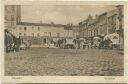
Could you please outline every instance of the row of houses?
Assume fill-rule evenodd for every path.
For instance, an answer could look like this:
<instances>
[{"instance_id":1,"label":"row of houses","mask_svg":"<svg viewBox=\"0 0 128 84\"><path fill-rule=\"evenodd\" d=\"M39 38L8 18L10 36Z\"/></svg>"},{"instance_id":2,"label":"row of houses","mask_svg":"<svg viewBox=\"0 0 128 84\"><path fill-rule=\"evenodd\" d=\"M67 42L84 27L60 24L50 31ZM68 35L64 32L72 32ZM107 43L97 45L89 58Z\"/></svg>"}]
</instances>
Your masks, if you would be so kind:
<instances>
[{"instance_id":1,"label":"row of houses","mask_svg":"<svg viewBox=\"0 0 128 84\"><path fill-rule=\"evenodd\" d=\"M44 23L32 23L24 22L20 22L17 26L17 28L13 31L16 31L17 36L19 36L25 41L26 41L30 40L32 43L33 44L46 44L48 42L57 41L58 39L67 38L75 38L74 35L75 37L74 33L75 34L73 31L75 27L78 27L76 26L72 26L72 28L69 27L67 28L66 29L67 25L58 24L54 24L52 21L50 24Z\"/></svg>"},{"instance_id":2,"label":"row of houses","mask_svg":"<svg viewBox=\"0 0 128 84\"><path fill-rule=\"evenodd\" d=\"M63 38L76 38L77 34L78 36L78 31L79 27L71 24L71 23L66 25L60 24L55 24L54 22L48 23L43 23L41 20L39 23L23 22L21 20L21 6L19 5L6 5L5 8L5 28L8 29L9 32L13 34L13 35L17 37L21 37L21 38L23 42L28 41L32 41L30 42L34 45L40 44L38 45L43 44L50 42L54 41L52 40L57 40Z\"/></svg>"},{"instance_id":3,"label":"row of houses","mask_svg":"<svg viewBox=\"0 0 128 84\"><path fill-rule=\"evenodd\" d=\"M121 40L119 40L122 47L123 47L124 43L124 41L122 40L124 40L123 36L124 32L123 34L124 26L123 21L124 21L123 6L124 5L119 5L115 7L117 8L108 12L103 13L99 15L95 15L95 18L93 18L90 14L87 19L79 23L79 36L80 38L91 39L94 37L101 36L101 37L115 33L119 34L119 39Z\"/></svg>"},{"instance_id":4,"label":"row of houses","mask_svg":"<svg viewBox=\"0 0 128 84\"><path fill-rule=\"evenodd\" d=\"M91 15L87 16L89 17L83 21L79 22L79 25L77 26L72 25L74 24L69 24L65 25L61 24L55 24L54 22L48 23L43 23L41 20L39 23L23 22L21 20L21 5L5 5L5 25L5 29L6 29L15 36L17 37L21 37L23 41L31 41L33 45L34 44L38 44L47 43L47 41L52 40L56 40L60 38L70 37L71 38L75 38L80 37L78 38L92 39L93 37L100 36L104 36L115 33L118 33L120 37L120 43L123 47L124 40L123 36L124 34L123 32L124 28L123 21L124 16L123 11L123 5L119 5L115 7L117 8L108 12L103 13L99 15L96 15L94 19Z\"/></svg>"}]
</instances>

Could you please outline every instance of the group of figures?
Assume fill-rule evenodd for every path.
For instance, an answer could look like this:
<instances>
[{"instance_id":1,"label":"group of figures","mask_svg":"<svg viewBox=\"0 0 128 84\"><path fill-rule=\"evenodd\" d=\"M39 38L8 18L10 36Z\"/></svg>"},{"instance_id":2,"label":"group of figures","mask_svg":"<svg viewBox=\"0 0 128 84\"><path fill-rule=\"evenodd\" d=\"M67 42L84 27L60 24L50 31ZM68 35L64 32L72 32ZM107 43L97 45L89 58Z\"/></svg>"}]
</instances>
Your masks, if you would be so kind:
<instances>
[{"instance_id":1,"label":"group of figures","mask_svg":"<svg viewBox=\"0 0 128 84\"><path fill-rule=\"evenodd\" d=\"M53 39L51 43L58 48L69 49L83 49L87 48L87 49L91 48L106 49L119 49L120 46L119 43L118 35L117 38L115 34L115 36L113 35L110 39L108 36L102 37L95 37L90 39L78 38L75 39L71 38L63 38L56 40L58 41L53 41ZM50 45L51 44L46 44L49 45L48 48L50 48Z\"/></svg>"},{"instance_id":2,"label":"group of figures","mask_svg":"<svg viewBox=\"0 0 128 84\"><path fill-rule=\"evenodd\" d=\"M55 41L53 40L50 42L46 42L47 48L53 48L53 47L50 46L54 46L55 49L56 46L56 48L71 49L83 49L87 48L87 49L91 48L106 49L112 49L114 48L119 49L119 38L117 34L113 34L113 36L112 34L110 38L110 36L100 37L94 37L90 39L80 38L78 38L74 39L69 37L65 38L62 38ZM16 51L17 52L21 49L28 49L33 46L30 45L32 45L31 41L27 40L29 41L23 42L22 39L20 37L16 37L10 33L6 30L5 31L5 50L7 53L12 51Z\"/></svg>"},{"instance_id":3,"label":"group of figures","mask_svg":"<svg viewBox=\"0 0 128 84\"><path fill-rule=\"evenodd\" d=\"M17 38L11 34L11 33L6 30L5 31L5 37L4 44L5 42L4 46L5 44L5 50L7 53L13 51L14 51L18 52L20 48L21 42L20 36L19 38Z\"/></svg>"},{"instance_id":4,"label":"group of figures","mask_svg":"<svg viewBox=\"0 0 128 84\"><path fill-rule=\"evenodd\" d=\"M20 37L17 37L15 36L9 32L7 31L9 30L5 30L5 37L4 41L5 49L6 53L13 52L18 52L22 49L25 48L29 48L31 44L28 40L28 42L24 43L25 47L23 47L22 43L23 45L22 40Z\"/></svg>"}]
</instances>

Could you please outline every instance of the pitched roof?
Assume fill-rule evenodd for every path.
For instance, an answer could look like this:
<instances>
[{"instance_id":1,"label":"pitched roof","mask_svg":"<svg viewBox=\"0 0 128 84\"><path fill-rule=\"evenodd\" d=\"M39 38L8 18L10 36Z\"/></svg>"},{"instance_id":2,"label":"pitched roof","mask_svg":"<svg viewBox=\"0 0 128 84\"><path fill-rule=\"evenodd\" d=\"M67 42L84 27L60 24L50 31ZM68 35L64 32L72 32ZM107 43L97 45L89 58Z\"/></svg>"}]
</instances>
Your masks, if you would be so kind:
<instances>
[{"instance_id":1,"label":"pitched roof","mask_svg":"<svg viewBox=\"0 0 128 84\"><path fill-rule=\"evenodd\" d=\"M35 23L25 22L21 22L16 25L19 25L32 26L48 26L59 27L63 27L67 25L59 24L54 24L42 23Z\"/></svg>"},{"instance_id":2,"label":"pitched roof","mask_svg":"<svg viewBox=\"0 0 128 84\"><path fill-rule=\"evenodd\" d=\"M116 14L118 14L118 10L117 9L113 9L115 10L112 10L107 13L107 17L110 17Z\"/></svg>"},{"instance_id":3,"label":"pitched roof","mask_svg":"<svg viewBox=\"0 0 128 84\"><path fill-rule=\"evenodd\" d=\"M105 12L101 14L100 13L99 17L106 15L107 15L107 12Z\"/></svg>"},{"instance_id":4,"label":"pitched roof","mask_svg":"<svg viewBox=\"0 0 128 84\"><path fill-rule=\"evenodd\" d=\"M91 25L97 22L97 19L93 19L89 21L89 25Z\"/></svg>"}]
</instances>

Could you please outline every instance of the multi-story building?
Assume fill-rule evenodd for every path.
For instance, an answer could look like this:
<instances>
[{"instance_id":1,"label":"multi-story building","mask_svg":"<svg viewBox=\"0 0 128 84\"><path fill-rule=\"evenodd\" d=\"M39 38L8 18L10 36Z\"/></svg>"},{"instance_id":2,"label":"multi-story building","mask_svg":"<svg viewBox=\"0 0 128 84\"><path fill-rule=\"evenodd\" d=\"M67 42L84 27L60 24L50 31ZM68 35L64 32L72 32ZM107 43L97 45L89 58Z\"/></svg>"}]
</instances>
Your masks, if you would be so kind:
<instances>
[{"instance_id":1,"label":"multi-story building","mask_svg":"<svg viewBox=\"0 0 128 84\"><path fill-rule=\"evenodd\" d=\"M79 23L79 33L80 37L85 38L85 37L90 38L92 38L96 36L104 36L112 34L118 34L119 36L119 42L121 45L122 47L124 44L124 37L123 39L124 35L123 37L124 33L123 34L124 30L124 18L123 20L124 16L124 12L122 11L124 11L123 7L124 9L123 5L119 5L115 7L117 7L117 9L112 10L108 12L103 13L99 15L96 15L95 19L93 19L89 14L89 17L85 20Z\"/></svg>"},{"instance_id":2,"label":"multi-story building","mask_svg":"<svg viewBox=\"0 0 128 84\"><path fill-rule=\"evenodd\" d=\"M118 20L119 26L116 30L119 35L120 39L119 37L121 46L122 50L124 47L124 6L123 5L119 5L117 6L116 6L118 10Z\"/></svg>"},{"instance_id":3,"label":"multi-story building","mask_svg":"<svg viewBox=\"0 0 128 84\"><path fill-rule=\"evenodd\" d=\"M91 38L95 37L95 35L96 37L98 32L96 27L97 21L96 19L91 19L93 20L89 21L88 28L88 36Z\"/></svg>"},{"instance_id":4,"label":"multi-story building","mask_svg":"<svg viewBox=\"0 0 128 84\"><path fill-rule=\"evenodd\" d=\"M79 37L79 26L75 25L73 27L73 37L74 39Z\"/></svg>"},{"instance_id":5,"label":"multi-story building","mask_svg":"<svg viewBox=\"0 0 128 84\"><path fill-rule=\"evenodd\" d=\"M50 42L53 42L51 41L56 40L60 38L69 37L73 38L74 33L76 36L76 31L77 27L76 29L77 26L74 26L72 25L73 28L68 27L68 25L59 24L55 24L52 22L48 24L49 23L38 23L22 22L21 19L21 6L19 5L6 5L5 8L5 29L6 29L13 35L17 37L19 37L19 35L22 39L22 41L32 41L30 42L34 45ZM75 30L75 33L72 32Z\"/></svg>"},{"instance_id":6,"label":"multi-story building","mask_svg":"<svg viewBox=\"0 0 128 84\"><path fill-rule=\"evenodd\" d=\"M123 49L124 43L124 14L123 9L124 11L123 6L124 5L117 5L119 6L115 6L118 8L109 12L108 13L107 17L108 15L108 28L107 26L108 30L108 34L116 33L120 36L119 37L120 48Z\"/></svg>"},{"instance_id":7,"label":"multi-story building","mask_svg":"<svg viewBox=\"0 0 128 84\"><path fill-rule=\"evenodd\" d=\"M81 22L79 24L79 37L81 38L85 37L84 36L85 31L83 31L87 28L84 27L86 27L86 23L84 23L85 21Z\"/></svg>"},{"instance_id":8,"label":"multi-story building","mask_svg":"<svg viewBox=\"0 0 128 84\"><path fill-rule=\"evenodd\" d=\"M89 22L92 20L92 16L90 14L87 19L79 23L79 37L82 38L88 38L90 34L89 27Z\"/></svg>"},{"instance_id":9,"label":"multi-story building","mask_svg":"<svg viewBox=\"0 0 128 84\"><path fill-rule=\"evenodd\" d=\"M20 14L21 9L19 5L5 5L5 18L4 16L5 20L4 18L5 22L4 20L5 24L5 29L6 29L10 32L14 34L15 34L13 31L13 29L15 29L17 25L20 21L21 17L20 19L21 15L20 16L21 12Z\"/></svg>"},{"instance_id":10,"label":"multi-story building","mask_svg":"<svg viewBox=\"0 0 128 84\"><path fill-rule=\"evenodd\" d=\"M107 28L107 34L111 34L117 32L115 31L119 28L118 17L118 10L116 8L115 10L109 11L107 14L107 25L108 23Z\"/></svg>"},{"instance_id":11,"label":"multi-story building","mask_svg":"<svg viewBox=\"0 0 128 84\"><path fill-rule=\"evenodd\" d=\"M98 35L103 36L107 35L107 13L106 12L98 16Z\"/></svg>"},{"instance_id":12,"label":"multi-story building","mask_svg":"<svg viewBox=\"0 0 128 84\"><path fill-rule=\"evenodd\" d=\"M17 25L17 29L16 27L15 31L17 34L17 36L20 36L23 40L24 41L31 41L33 45L40 44L44 44L49 41L51 42L60 38L71 37L73 38L73 30L71 29L66 29L65 27L66 25L59 24L55 24L52 22L51 24L43 23L31 23L25 22L21 22Z\"/></svg>"},{"instance_id":13,"label":"multi-story building","mask_svg":"<svg viewBox=\"0 0 128 84\"><path fill-rule=\"evenodd\" d=\"M80 28L79 33L81 37L82 38L92 38L96 36L98 36L98 18L97 14L95 19L94 20L90 14L87 19L82 22L79 23L79 30Z\"/></svg>"},{"instance_id":14,"label":"multi-story building","mask_svg":"<svg viewBox=\"0 0 128 84\"><path fill-rule=\"evenodd\" d=\"M79 28L80 26L79 30L80 28L79 33L80 31L79 35L82 37L85 37L84 35L86 35L86 37L90 37L99 36L103 36L114 33L117 31L115 30L119 30L119 21L118 17L119 19L119 13L118 15L119 11L117 9L107 12L101 14L96 16L95 18L96 19L88 18L85 20L79 23Z\"/></svg>"}]
</instances>

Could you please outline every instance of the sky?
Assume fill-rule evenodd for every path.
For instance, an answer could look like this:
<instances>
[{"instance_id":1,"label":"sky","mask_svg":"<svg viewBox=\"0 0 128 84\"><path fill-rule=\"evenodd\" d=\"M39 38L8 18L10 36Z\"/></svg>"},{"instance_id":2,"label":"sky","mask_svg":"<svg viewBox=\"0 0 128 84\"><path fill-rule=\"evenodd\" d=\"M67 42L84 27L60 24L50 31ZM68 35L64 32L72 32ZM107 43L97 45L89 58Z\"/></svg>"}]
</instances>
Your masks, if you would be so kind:
<instances>
[{"instance_id":1,"label":"sky","mask_svg":"<svg viewBox=\"0 0 128 84\"><path fill-rule=\"evenodd\" d=\"M89 14L93 16L93 18L96 14L98 15L108 11L110 11L116 8L114 7L116 6L110 5L22 5L21 8L21 21L25 22L29 22L38 23L41 21L44 23L48 23L53 22L56 24L62 24L73 23L74 25L78 25L78 23L84 20L88 17Z\"/></svg>"}]
</instances>

